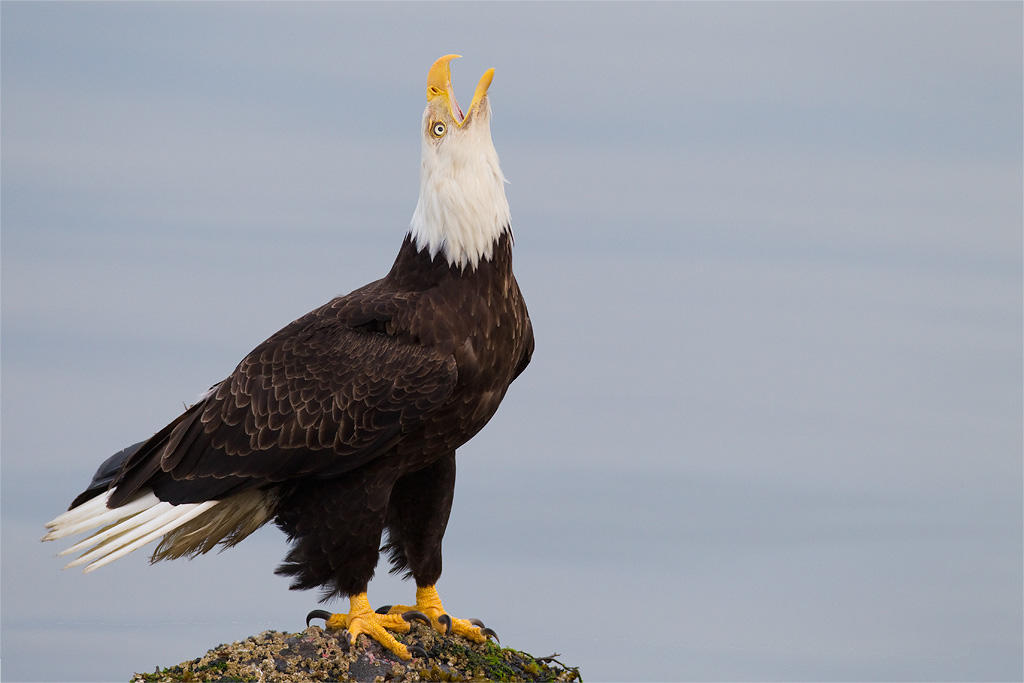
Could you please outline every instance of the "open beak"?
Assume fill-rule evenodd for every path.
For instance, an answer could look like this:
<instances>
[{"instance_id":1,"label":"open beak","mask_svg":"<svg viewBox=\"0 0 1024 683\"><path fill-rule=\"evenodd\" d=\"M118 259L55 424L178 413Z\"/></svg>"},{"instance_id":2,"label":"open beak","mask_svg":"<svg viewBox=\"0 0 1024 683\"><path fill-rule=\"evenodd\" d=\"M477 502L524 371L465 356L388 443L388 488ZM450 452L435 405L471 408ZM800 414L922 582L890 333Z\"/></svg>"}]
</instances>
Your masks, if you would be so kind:
<instances>
[{"instance_id":1,"label":"open beak","mask_svg":"<svg viewBox=\"0 0 1024 683\"><path fill-rule=\"evenodd\" d=\"M457 102L451 82L450 61L460 57L460 55L448 54L438 59L431 67L428 76L427 99L431 101L439 97L444 97L450 113L457 126L462 127L470 117L479 103L486 95L493 78L494 69L490 68L483 75L478 83L469 106L464 114Z\"/></svg>"}]
</instances>

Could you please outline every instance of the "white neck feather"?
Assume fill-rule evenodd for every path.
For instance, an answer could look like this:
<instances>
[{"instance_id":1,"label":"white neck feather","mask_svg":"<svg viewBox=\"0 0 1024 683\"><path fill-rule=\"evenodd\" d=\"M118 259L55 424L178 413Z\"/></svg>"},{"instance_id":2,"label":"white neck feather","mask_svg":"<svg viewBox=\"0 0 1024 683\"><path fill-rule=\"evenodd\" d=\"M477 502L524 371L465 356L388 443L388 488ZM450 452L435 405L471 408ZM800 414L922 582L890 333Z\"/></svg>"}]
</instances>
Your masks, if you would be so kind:
<instances>
[{"instance_id":1,"label":"white neck feather","mask_svg":"<svg viewBox=\"0 0 1024 683\"><path fill-rule=\"evenodd\" d=\"M491 138L489 124L490 115L489 104L485 101L463 128L450 127L445 138L437 142L427 135L423 137L419 199L411 221L410 231L418 250L428 249L432 258L441 251L448 263L475 269L481 259L491 259L497 238L510 226L510 211L504 188L506 180L500 168L498 157ZM425 113L423 130L429 115Z\"/></svg>"}]
</instances>

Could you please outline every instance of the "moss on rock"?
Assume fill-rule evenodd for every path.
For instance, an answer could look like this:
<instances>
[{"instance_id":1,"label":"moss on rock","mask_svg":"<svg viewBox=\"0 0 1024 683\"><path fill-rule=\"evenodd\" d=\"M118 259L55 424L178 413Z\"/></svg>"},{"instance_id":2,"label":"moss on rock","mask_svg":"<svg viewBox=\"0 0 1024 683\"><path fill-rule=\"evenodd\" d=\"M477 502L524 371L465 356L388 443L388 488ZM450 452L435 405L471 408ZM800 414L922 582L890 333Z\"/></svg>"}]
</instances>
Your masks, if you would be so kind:
<instances>
[{"instance_id":1,"label":"moss on rock","mask_svg":"<svg viewBox=\"0 0 1024 683\"><path fill-rule=\"evenodd\" d=\"M260 681L268 683L314 681L581 681L579 669L562 665L554 656L538 657L510 648L502 648L491 641L478 645L459 636L445 636L415 621L410 632L396 637L402 642L422 647L428 656L402 661L374 641L361 635L353 648L335 632L328 632L315 625L297 633L267 631L235 643L218 646L199 658L147 674L134 674L130 683L160 683L226 681Z\"/></svg>"}]
</instances>

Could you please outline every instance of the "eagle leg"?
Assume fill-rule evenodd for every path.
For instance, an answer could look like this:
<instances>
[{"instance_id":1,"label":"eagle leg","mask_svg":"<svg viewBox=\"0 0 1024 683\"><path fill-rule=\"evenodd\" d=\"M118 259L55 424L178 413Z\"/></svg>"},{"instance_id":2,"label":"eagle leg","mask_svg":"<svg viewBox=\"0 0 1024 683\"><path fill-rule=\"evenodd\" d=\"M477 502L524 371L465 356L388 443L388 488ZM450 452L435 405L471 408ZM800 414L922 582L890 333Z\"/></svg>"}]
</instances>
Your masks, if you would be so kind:
<instances>
[{"instance_id":1,"label":"eagle leg","mask_svg":"<svg viewBox=\"0 0 1024 683\"><path fill-rule=\"evenodd\" d=\"M453 633L460 635L474 642L481 643L486 642L488 637L493 637L498 640L497 635L492 629L488 628L478 619L468 619L452 618L445 610L435 586L431 585L423 587L416 587L416 606L398 605L390 606L389 615L401 615L406 618L416 618L420 615L425 615L435 630L446 635Z\"/></svg>"},{"instance_id":2,"label":"eagle leg","mask_svg":"<svg viewBox=\"0 0 1024 683\"><path fill-rule=\"evenodd\" d=\"M401 614L379 614L371 609L366 592L350 596L350 609L348 613L329 613L323 610L313 610L307 617L307 625L312 618L323 618L328 631L347 630L349 644L354 645L359 635L364 634L376 641L404 661L413 657L411 649L396 640L389 631L405 633L411 629L407 619L403 618ZM413 650L422 653L422 649L414 646Z\"/></svg>"}]
</instances>

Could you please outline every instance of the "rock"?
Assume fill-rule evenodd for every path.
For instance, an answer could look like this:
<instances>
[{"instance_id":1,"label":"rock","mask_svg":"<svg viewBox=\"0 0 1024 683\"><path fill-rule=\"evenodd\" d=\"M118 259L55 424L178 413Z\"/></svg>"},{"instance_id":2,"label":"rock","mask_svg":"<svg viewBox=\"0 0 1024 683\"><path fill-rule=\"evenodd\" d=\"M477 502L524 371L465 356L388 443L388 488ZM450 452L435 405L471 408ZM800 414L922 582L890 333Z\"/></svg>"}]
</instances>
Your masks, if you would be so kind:
<instances>
[{"instance_id":1,"label":"rock","mask_svg":"<svg viewBox=\"0 0 1024 683\"><path fill-rule=\"evenodd\" d=\"M148 674L134 674L131 683L157 683L213 681L259 681L267 683L305 681L582 681L578 667L566 667L556 660L557 654L540 658L509 648L502 648L490 641L483 644L474 643L459 636L445 636L415 621L410 631L397 637L402 643L419 645L428 656L402 661L374 641L361 635L353 648L336 632L328 632L315 625L297 633L267 631L232 644L217 646L202 657Z\"/></svg>"}]
</instances>

